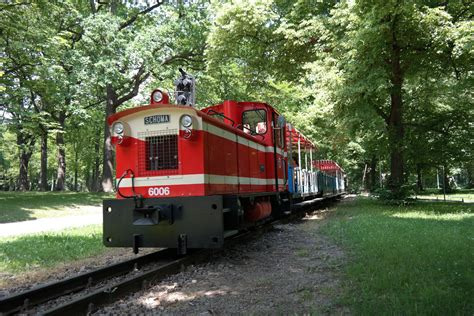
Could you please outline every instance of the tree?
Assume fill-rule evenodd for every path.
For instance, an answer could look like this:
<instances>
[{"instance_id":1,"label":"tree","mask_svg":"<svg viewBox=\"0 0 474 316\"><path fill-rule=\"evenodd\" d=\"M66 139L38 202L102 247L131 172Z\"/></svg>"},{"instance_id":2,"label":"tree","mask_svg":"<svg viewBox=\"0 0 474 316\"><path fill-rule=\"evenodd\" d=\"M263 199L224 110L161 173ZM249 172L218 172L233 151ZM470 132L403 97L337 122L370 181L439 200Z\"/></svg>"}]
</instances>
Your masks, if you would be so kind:
<instances>
[{"instance_id":1,"label":"tree","mask_svg":"<svg viewBox=\"0 0 474 316\"><path fill-rule=\"evenodd\" d=\"M163 8L163 2L157 1L148 6L128 6L122 3L112 2L97 8L92 15L85 19L83 28L84 32L81 44L90 58L89 76L105 99L105 119L116 112L118 107L129 101L138 94L141 86L149 79L153 73L160 73L161 67L173 64L194 57L203 50L199 47L186 47L178 46L173 41L179 42L168 30L169 24L178 25L181 21L180 17L174 12ZM109 128L105 120L104 127L104 137L102 187L104 191L112 191L113 167L113 149L111 144ZM163 9L157 12L158 8Z\"/></svg>"},{"instance_id":2,"label":"tree","mask_svg":"<svg viewBox=\"0 0 474 316\"><path fill-rule=\"evenodd\" d=\"M398 193L405 182L405 163L407 112L416 105L411 97L412 92L420 78L431 80L437 78L444 67L446 59L450 51L450 44L445 37L455 31L450 22L450 16L443 10L437 7L429 7L423 2L408 2L407 1L363 1L355 4L341 3L331 12L331 17L315 24L314 28L320 39L316 46L319 51L317 55L320 61L335 68L339 76L333 77L324 76L320 79L334 81L333 87L336 92L333 99L341 116L349 116L382 121L385 126L390 160L390 187L394 195Z\"/></svg>"}]
</instances>

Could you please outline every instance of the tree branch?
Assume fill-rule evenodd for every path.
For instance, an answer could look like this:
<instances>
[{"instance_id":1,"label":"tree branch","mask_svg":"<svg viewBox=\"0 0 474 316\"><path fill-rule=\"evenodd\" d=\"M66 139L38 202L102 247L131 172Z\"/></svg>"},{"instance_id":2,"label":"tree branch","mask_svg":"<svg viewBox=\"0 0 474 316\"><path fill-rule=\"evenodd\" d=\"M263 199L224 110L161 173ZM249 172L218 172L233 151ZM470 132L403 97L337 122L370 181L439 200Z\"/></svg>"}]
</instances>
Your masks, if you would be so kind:
<instances>
[{"instance_id":1,"label":"tree branch","mask_svg":"<svg viewBox=\"0 0 474 316\"><path fill-rule=\"evenodd\" d=\"M25 2L21 3L18 3L3 5L0 7L0 12L6 10L8 10L10 8L16 7L16 6L31 5L31 2Z\"/></svg>"},{"instance_id":2,"label":"tree branch","mask_svg":"<svg viewBox=\"0 0 474 316\"><path fill-rule=\"evenodd\" d=\"M378 115L382 117L387 124L389 123L389 116L384 112L383 111L383 110L374 104L372 105L374 106L372 106Z\"/></svg>"},{"instance_id":3,"label":"tree branch","mask_svg":"<svg viewBox=\"0 0 474 316\"><path fill-rule=\"evenodd\" d=\"M161 6L164 2L160 1L159 0L156 4L149 7L139 12L126 21L120 25L119 30L121 30L133 24L137 19L140 15L144 15Z\"/></svg>"},{"instance_id":4,"label":"tree branch","mask_svg":"<svg viewBox=\"0 0 474 316\"><path fill-rule=\"evenodd\" d=\"M115 109L122 104L127 101L131 99L138 94L140 85L150 76L150 72L145 73L145 69L144 65L142 65L133 79L133 86L131 90L128 93L121 97L116 100L113 105Z\"/></svg>"},{"instance_id":5,"label":"tree branch","mask_svg":"<svg viewBox=\"0 0 474 316\"><path fill-rule=\"evenodd\" d=\"M105 100L105 98L101 98L100 100L99 98L99 101L92 103L88 104L88 105L83 107L83 109L86 109L94 107L104 102Z\"/></svg>"},{"instance_id":6,"label":"tree branch","mask_svg":"<svg viewBox=\"0 0 474 316\"><path fill-rule=\"evenodd\" d=\"M193 57L201 56L204 54L200 53L196 53L192 51L186 51L188 52L183 52L183 53L168 57L161 63L162 66L171 64L172 63L177 60L192 60Z\"/></svg>"},{"instance_id":7,"label":"tree branch","mask_svg":"<svg viewBox=\"0 0 474 316\"><path fill-rule=\"evenodd\" d=\"M97 9L95 5L95 0L91 0L89 1L92 14L95 14L97 11Z\"/></svg>"}]
</instances>

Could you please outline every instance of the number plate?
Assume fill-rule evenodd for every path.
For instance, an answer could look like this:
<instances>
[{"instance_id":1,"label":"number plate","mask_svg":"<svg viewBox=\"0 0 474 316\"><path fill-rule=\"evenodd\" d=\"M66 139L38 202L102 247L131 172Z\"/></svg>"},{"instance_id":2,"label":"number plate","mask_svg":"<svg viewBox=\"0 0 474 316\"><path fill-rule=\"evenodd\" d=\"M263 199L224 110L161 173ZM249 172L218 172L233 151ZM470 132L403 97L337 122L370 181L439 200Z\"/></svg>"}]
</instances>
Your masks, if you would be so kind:
<instances>
[{"instance_id":1,"label":"number plate","mask_svg":"<svg viewBox=\"0 0 474 316\"><path fill-rule=\"evenodd\" d=\"M170 116L168 115L154 115L152 116L148 116L144 118L144 124L146 125L153 124L168 123L170 120Z\"/></svg>"},{"instance_id":2,"label":"number plate","mask_svg":"<svg viewBox=\"0 0 474 316\"><path fill-rule=\"evenodd\" d=\"M166 196L170 194L170 188L168 187L150 187L148 190L148 195L151 196Z\"/></svg>"}]
</instances>

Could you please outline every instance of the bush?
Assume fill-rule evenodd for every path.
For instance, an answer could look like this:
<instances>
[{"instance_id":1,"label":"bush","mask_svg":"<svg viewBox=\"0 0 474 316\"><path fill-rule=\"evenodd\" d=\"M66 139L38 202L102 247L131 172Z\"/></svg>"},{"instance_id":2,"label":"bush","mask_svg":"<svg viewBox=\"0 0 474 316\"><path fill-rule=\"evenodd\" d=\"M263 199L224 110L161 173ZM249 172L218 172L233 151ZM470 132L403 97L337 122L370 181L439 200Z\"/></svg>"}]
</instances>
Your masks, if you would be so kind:
<instances>
[{"instance_id":1,"label":"bush","mask_svg":"<svg viewBox=\"0 0 474 316\"><path fill-rule=\"evenodd\" d=\"M379 199L390 204L406 204L407 199L413 195L415 191L414 187L410 185L403 185L399 190L394 192L386 188L380 188L376 190L375 191L376 196L377 195Z\"/></svg>"}]
</instances>

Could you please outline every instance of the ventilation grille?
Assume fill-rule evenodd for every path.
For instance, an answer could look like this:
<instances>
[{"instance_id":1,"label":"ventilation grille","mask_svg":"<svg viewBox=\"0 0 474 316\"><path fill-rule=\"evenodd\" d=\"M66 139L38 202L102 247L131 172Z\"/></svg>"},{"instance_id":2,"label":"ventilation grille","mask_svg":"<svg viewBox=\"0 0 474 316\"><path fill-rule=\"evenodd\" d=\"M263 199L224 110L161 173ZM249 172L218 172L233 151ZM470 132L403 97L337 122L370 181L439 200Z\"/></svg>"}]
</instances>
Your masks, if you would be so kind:
<instances>
[{"instance_id":1,"label":"ventilation grille","mask_svg":"<svg viewBox=\"0 0 474 316\"><path fill-rule=\"evenodd\" d=\"M177 174L179 167L178 138L177 130L173 128L172 130L158 131L139 133L138 138L139 136L139 174L147 176L162 175Z\"/></svg>"}]
</instances>

